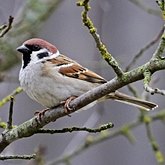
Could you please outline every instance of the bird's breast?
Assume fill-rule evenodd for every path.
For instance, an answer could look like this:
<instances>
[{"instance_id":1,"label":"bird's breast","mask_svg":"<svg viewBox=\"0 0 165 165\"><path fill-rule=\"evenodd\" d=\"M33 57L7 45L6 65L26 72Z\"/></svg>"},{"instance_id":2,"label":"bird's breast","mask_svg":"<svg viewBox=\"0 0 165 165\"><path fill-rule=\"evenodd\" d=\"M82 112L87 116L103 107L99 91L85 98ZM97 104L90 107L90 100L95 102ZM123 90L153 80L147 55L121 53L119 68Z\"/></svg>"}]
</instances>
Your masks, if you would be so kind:
<instances>
[{"instance_id":1,"label":"bird's breast","mask_svg":"<svg viewBox=\"0 0 165 165\"><path fill-rule=\"evenodd\" d=\"M33 66L28 66L24 69L21 69L19 76L20 83L25 92L27 93L30 98L36 101L46 107L50 108L58 105L60 102L65 100L71 96L78 96L86 92L94 87L93 83L88 82L74 78L68 77L60 74L57 69L52 70L48 68L43 70L43 66L39 65L35 65Z\"/></svg>"}]
</instances>

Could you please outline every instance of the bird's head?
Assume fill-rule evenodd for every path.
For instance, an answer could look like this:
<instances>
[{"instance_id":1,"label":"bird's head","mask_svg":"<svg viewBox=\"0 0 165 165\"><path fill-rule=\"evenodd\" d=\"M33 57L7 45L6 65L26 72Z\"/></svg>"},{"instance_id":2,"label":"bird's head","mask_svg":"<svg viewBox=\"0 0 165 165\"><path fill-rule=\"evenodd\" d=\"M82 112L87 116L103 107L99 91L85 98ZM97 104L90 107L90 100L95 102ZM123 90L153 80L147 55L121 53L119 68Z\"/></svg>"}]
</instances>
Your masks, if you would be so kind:
<instances>
[{"instance_id":1,"label":"bird's head","mask_svg":"<svg viewBox=\"0 0 165 165\"><path fill-rule=\"evenodd\" d=\"M53 55L53 56L57 56L59 55L59 51L58 50L55 46L48 42L42 39L36 38L32 38L34 39L30 39L26 41L20 46L17 49L17 51L21 52L23 56L23 65L22 67L24 68L31 63L35 63L49 57Z\"/></svg>"}]
</instances>

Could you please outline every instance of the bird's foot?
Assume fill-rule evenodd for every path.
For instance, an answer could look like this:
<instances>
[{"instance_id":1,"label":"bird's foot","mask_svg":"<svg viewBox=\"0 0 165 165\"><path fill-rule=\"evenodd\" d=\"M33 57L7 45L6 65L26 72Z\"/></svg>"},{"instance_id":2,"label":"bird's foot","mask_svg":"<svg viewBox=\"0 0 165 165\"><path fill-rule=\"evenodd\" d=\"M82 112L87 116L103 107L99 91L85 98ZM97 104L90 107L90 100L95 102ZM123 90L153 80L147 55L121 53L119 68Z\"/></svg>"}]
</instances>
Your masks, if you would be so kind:
<instances>
[{"instance_id":1,"label":"bird's foot","mask_svg":"<svg viewBox=\"0 0 165 165\"><path fill-rule=\"evenodd\" d=\"M70 114L73 109L69 107L70 102L76 98L76 96L72 96L68 98L64 101L61 101L60 104L64 105L64 111L70 118L71 116L69 114L69 112Z\"/></svg>"},{"instance_id":2,"label":"bird's foot","mask_svg":"<svg viewBox=\"0 0 165 165\"><path fill-rule=\"evenodd\" d=\"M36 119L39 124L42 120L42 118L45 114L45 111L46 113L49 109L50 111L50 108L45 108L47 109L44 109L40 111L37 111L33 114L38 117Z\"/></svg>"}]
</instances>

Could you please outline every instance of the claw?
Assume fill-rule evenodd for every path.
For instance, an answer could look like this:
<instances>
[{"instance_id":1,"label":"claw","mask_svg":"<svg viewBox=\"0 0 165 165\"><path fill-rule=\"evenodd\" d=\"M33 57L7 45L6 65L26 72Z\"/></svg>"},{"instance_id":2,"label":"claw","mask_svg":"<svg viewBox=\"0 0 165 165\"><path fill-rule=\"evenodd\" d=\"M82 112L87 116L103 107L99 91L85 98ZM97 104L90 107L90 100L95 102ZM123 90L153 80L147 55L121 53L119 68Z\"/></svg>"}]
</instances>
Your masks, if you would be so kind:
<instances>
[{"instance_id":1,"label":"claw","mask_svg":"<svg viewBox=\"0 0 165 165\"><path fill-rule=\"evenodd\" d=\"M40 111L37 111L33 114L37 116L36 120L39 124L42 120L43 115L44 116L46 111L50 110L51 109L48 108L44 109Z\"/></svg>"},{"instance_id":2,"label":"claw","mask_svg":"<svg viewBox=\"0 0 165 165\"><path fill-rule=\"evenodd\" d=\"M64 104L64 112L70 117L72 117L68 114L72 111L72 108L69 107L70 102L76 98L76 96L72 96L70 97L64 101L61 101L61 104Z\"/></svg>"}]
</instances>

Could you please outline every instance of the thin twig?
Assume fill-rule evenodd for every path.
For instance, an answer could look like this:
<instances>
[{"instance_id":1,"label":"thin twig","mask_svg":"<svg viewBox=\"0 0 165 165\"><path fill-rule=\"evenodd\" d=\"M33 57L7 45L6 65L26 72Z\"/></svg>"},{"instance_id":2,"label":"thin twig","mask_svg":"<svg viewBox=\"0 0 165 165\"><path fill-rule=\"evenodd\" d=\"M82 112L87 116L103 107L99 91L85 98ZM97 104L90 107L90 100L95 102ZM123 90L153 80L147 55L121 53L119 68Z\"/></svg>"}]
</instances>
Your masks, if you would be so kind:
<instances>
[{"instance_id":1,"label":"thin twig","mask_svg":"<svg viewBox=\"0 0 165 165\"><path fill-rule=\"evenodd\" d=\"M94 39L96 43L96 45L101 54L103 58L113 69L117 76L119 76L119 77L123 75L123 72L115 58L113 57L111 53L109 53L106 47L103 43L98 33L97 34L97 30L92 21L88 15L88 12L90 9L89 1L91 0L85 0L77 2L77 6L82 6L84 9L84 11L82 11L82 20L84 24L84 26L86 26L89 30L90 33Z\"/></svg>"},{"instance_id":2,"label":"thin twig","mask_svg":"<svg viewBox=\"0 0 165 165\"><path fill-rule=\"evenodd\" d=\"M165 90L161 90L157 88L153 89L149 84L151 80L151 77L152 75L150 71L146 70L144 73L144 81L143 79L144 84L144 88L146 92L148 92L153 95L154 94L158 94L165 95Z\"/></svg>"},{"instance_id":3,"label":"thin twig","mask_svg":"<svg viewBox=\"0 0 165 165\"><path fill-rule=\"evenodd\" d=\"M146 70L144 73L144 77L143 81L144 83L144 87L145 91L151 93L153 95L155 90L150 87L149 84L150 83L152 74L151 73L149 70Z\"/></svg>"},{"instance_id":4,"label":"thin twig","mask_svg":"<svg viewBox=\"0 0 165 165\"><path fill-rule=\"evenodd\" d=\"M159 10L156 10L152 8L150 8L143 3L143 1L137 0L129 0L130 2L134 4L140 8L144 11L148 13L149 14L156 15L154 16L159 16L160 18L161 15Z\"/></svg>"},{"instance_id":5,"label":"thin twig","mask_svg":"<svg viewBox=\"0 0 165 165\"><path fill-rule=\"evenodd\" d=\"M64 128L60 130L46 129L40 129L35 132L38 133L46 133L50 134L61 133L71 132L69 133L76 131L86 131L90 133L95 133L100 132L106 130L110 128L113 128L114 125L112 123L108 123L103 125L102 125L98 128L92 128L82 127L78 127Z\"/></svg>"},{"instance_id":6,"label":"thin twig","mask_svg":"<svg viewBox=\"0 0 165 165\"><path fill-rule=\"evenodd\" d=\"M160 43L159 44L156 50L153 55L152 59L164 59L164 57L162 56L164 52L165 44L165 26L164 24L163 29L164 31L161 37Z\"/></svg>"},{"instance_id":7,"label":"thin twig","mask_svg":"<svg viewBox=\"0 0 165 165\"><path fill-rule=\"evenodd\" d=\"M8 24L3 26L3 28L4 28L0 34L0 38L4 36L12 27L12 22L13 24L14 17L10 16L9 15Z\"/></svg>"},{"instance_id":8,"label":"thin twig","mask_svg":"<svg viewBox=\"0 0 165 165\"><path fill-rule=\"evenodd\" d=\"M12 95L11 98L9 110L9 115L7 124L7 128L8 130L12 129L12 122L13 110L14 98Z\"/></svg>"},{"instance_id":9,"label":"thin twig","mask_svg":"<svg viewBox=\"0 0 165 165\"><path fill-rule=\"evenodd\" d=\"M0 107L1 107L5 104L11 100L11 96L13 96L13 97L22 92L23 91L21 87L17 87L16 89L7 96L1 100L0 101Z\"/></svg>"},{"instance_id":10,"label":"thin twig","mask_svg":"<svg viewBox=\"0 0 165 165\"><path fill-rule=\"evenodd\" d=\"M145 46L135 55L134 56L134 57L130 63L128 65L125 70L125 71L129 71L132 66L134 66L137 61L143 54L143 53L151 47L157 42L158 42L158 41L161 37L163 35L164 29L165 28L163 25L163 27L157 36L149 43Z\"/></svg>"},{"instance_id":11,"label":"thin twig","mask_svg":"<svg viewBox=\"0 0 165 165\"><path fill-rule=\"evenodd\" d=\"M21 159L26 160L35 159L36 155L37 154L33 154L31 155L7 155L9 156L5 155L0 155L0 160L4 160L13 159Z\"/></svg>"},{"instance_id":12,"label":"thin twig","mask_svg":"<svg viewBox=\"0 0 165 165\"><path fill-rule=\"evenodd\" d=\"M152 117L150 116L146 113L142 111L141 114L140 118L138 118L142 121L141 122L145 124L147 136L150 144L154 153L156 159L158 163L158 164L162 165L160 164L164 164L164 157L161 151L160 152L160 148L157 141L156 140L153 134L151 126L151 122L155 119L153 115ZM145 100L147 100L148 96L149 95L143 95ZM153 82L151 82L153 85L154 80ZM162 120L162 118L159 119Z\"/></svg>"},{"instance_id":13,"label":"thin twig","mask_svg":"<svg viewBox=\"0 0 165 165\"><path fill-rule=\"evenodd\" d=\"M144 125L146 125L147 135L148 138L152 148L155 155L155 157L157 161L160 165L164 164L165 160L164 161L164 157L160 149L159 145L156 140L153 134L150 122L148 122Z\"/></svg>"},{"instance_id":14,"label":"thin twig","mask_svg":"<svg viewBox=\"0 0 165 165\"><path fill-rule=\"evenodd\" d=\"M124 132L128 130L130 130L140 125L141 124L143 124L139 121L133 121L132 123L128 124L126 125L128 126L125 126L115 130L115 131L108 132L108 131L104 134L100 134L96 137L87 137L86 141L81 145L76 148L73 152L69 153L47 163L46 165L55 165L65 162L66 160L70 160L86 150L90 147L91 147L97 144L106 140L108 140L116 137L120 135L124 135L122 136L127 137L125 133Z\"/></svg>"},{"instance_id":15,"label":"thin twig","mask_svg":"<svg viewBox=\"0 0 165 165\"><path fill-rule=\"evenodd\" d=\"M165 57L162 56L163 52L164 54L165 46L165 24L163 27L163 33L161 37L161 39L158 46L153 55L150 61L151 64L155 63L160 60L165 60ZM156 94L154 93L158 94L165 95L165 90L161 90L157 88L155 89L152 88L149 84L151 80L152 73L150 69L146 68L146 71L145 69L143 73L144 75L144 81L143 79L144 85L144 89L148 92L152 94Z\"/></svg>"}]
</instances>

